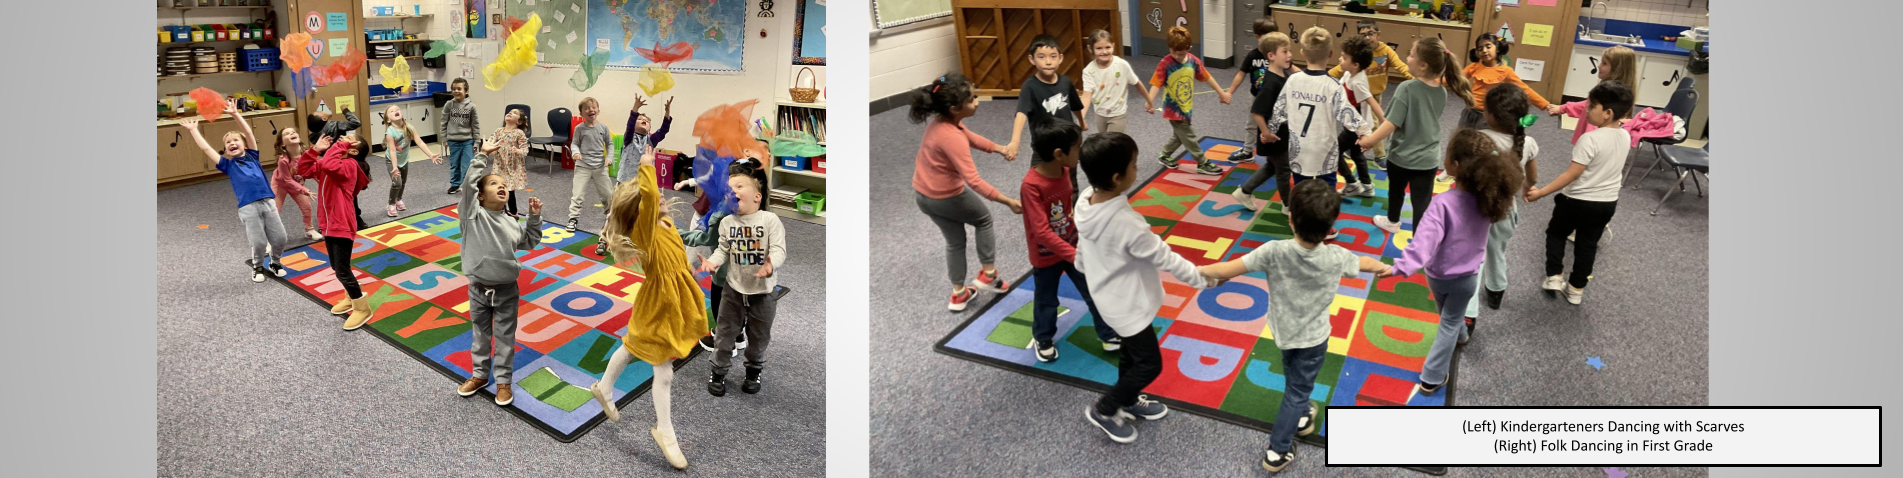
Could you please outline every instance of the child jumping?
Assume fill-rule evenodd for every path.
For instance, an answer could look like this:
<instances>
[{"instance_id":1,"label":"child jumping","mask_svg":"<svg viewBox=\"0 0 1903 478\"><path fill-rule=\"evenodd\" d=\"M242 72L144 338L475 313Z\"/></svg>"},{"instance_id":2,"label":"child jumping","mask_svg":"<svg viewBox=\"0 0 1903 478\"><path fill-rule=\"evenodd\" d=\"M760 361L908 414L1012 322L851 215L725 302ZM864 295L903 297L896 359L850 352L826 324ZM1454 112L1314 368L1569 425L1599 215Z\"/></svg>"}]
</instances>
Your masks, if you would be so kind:
<instances>
[{"instance_id":1,"label":"child jumping","mask_svg":"<svg viewBox=\"0 0 1903 478\"><path fill-rule=\"evenodd\" d=\"M1040 362L1051 362L1059 357L1054 343L1059 304L1060 280L1067 274L1092 315L1100 320L1094 330L1106 351L1118 351L1122 340L1112 329L1101 322L1103 316L1098 310L1085 277L1076 267L1077 228L1073 218L1076 194L1062 178L1071 177L1078 163L1082 137L1081 129L1070 123L1041 120L1032 123L1032 146L1040 164L1030 169L1021 181L1020 196L1028 213L1022 215L1034 279L1033 323L1034 355Z\"/></svg>"},{"instance_id":2,"label":"child jumping","mask_svg":"<svg viewBox=\"0 0 1903 478\"><path fill-rule=\"evenodd\" d=\"M500 146L494 138L483 142L480 153L472 160L466 181L476 186L462 194L457 210L460 219L462 267L468 280L469 315L472 332L471 376L456 389L459 396L468 397L485 388L493 378L496 388L494 403L500 407L512 404L512 377L520 293L518 280L522 268L515 252L532 250L542 239L541 200L532 196L528 201L529 215L526 222L520 223L504 211L510 192L501 175L491 174L491 163Z\"/></svg>"},{"instance_id":3,"label":"child jumping","mask_svg":"<svg viewBox=\"0 0 1903 478\"><path fill-rule=\"evenodd\" d=\"M1087 278L1087 286L1104 300L1098 324L1112 328L1121 339L1118 381L1094 405L1086 407L1086 419L1106 433L1116 443L1131 443L1137 439L1134 419L1157 420L1167 415L1168 407L1143 395L1141 391L1159 376L1164 364L1152 323L1164 300L1160 273L1166 271L1183 283L1201 289L1210 285L1191 262L1174 252L1122 195L1138 180L1138 147L1133 139L1123 133L1103 133L1091 136L1082 146L1082 166L1090 184L1081 192L1087 200L1078 205L1076 213L1079 236L1077 265Z\"/></svg>"},{"instance_id":4,"label":"child jumping","mask_svg":"<svg viewBox=\"0 0 1903 478\"><path fill-rule=\"evenodd\" d=\"M1253 151L1255 155L1265 157L1266 161L1232 194L1240 204L1252 211L1260 208L1252 195L1271 175L1276 181L1275 190L1282 193L1280 197L1285 212L1291 189L1288 143L1280 139L1290 136L1286 123L1275 129L1268 129L1267 122L1274 113L1289 75L1293 73L1290 66L1292 55L1289 49L1290 39L1280 31L1262 35L1258 42L1258 49L1270 63L1266 71L1258 82L1255 96L1250 108L1250 133L1257 146Z\"/></svg>"},{"instance_id":5,"label":"child jumping","mask_svg":"<svg viewBox=\"0 0 1903 478\"><path fill-rule=\"evenodd\" d=\"M1380 275L1405 277L1424 270L1440 316L1438 332L1428 352L1415 391L1423 395L1432 395L1447 381L1455 345L1466 343L1470 337L1463 315L1474 296L1480 264L1484 258L1488 232L1492 224L1506 220L1513 206L1513 196L1521 193L1523 175L1515 162L1486 135L1477 130L1461 129L1450 138L1445 167L1456 179L1456 186L1432 202L1422 223L1417 225L1413 238L1391 269Z\"/></svg>"},{"instance_id":6,"label":"child jumping","mask_svg":"<svg viewBox=\"0 0 1903 478\"><path fill-rule=\"evenodd\" d=\"M1556 193L1554 208L1546 233L1546 278L1540 287L1549 293L1563 295L1570 304L1582 304L1584 290L1592 274L1599 241L1615 212L1631 142L1629 131L1615 126L1618 120L1631 112L1634 97L1632 90L1615 80L1601 82L1587 94L1590 107L1585 121L1598 128L1582 136L1573 149L1572 164L1549 184L1538 188L1528 188L1527 201L1531 202ZM1562 277L1567 236L1575 233L1573 270L1569 278Z\"/></svg>"},{"instance_id":7,"label":"child jumping","mask_svg":"<svg viewBox=\"0 0 1903 478\"><path fill-rule=\"evenodd\" d=\"M1497 88L1487 92L1486 102L1490 107L1487 114L1490 129L1481 132L1494 141L1501 154L1517 161L1518 170L1523 174L1525 185L1537 184L1537 160L1539 148L1536 139L1526 136L1525 130L1531 121L1528 100L1518 88ZM1518 200L1515 200L1506 219L1494 223L1489 227L1485 259L1481 268L1481 288L1476 298L1467 308L1466 317L1468 335L1473 334L1482 303L1493 309L1498 309L1504 297L1507 285L1508 267L1505 249L1519 222Z\"/></svg>"},{"instance_id":8,"label":"child jumping","mask_svg":"<svg viewBox=\"0 0 1903 478\"><path fill-rule=\"evenodd\" d=\"M303 223L305 232L312 241L321 241L323 236L318 233L314 224L317 220L317 211L312 208L317 195L302 184L302 177L296 174L296 158L304 153L306 148L297 129L293 128L281 128L275 146L280 161L273 172L271 182L272 193L276 196L275 207L281 213L282 207L286 199L290 198L303 214Z\"/></svg>"},{"instance_id":9,"label":"child jumping","mask_svg":"<svg viewBox=\"0 0 1903 478\"><path fill-rule=\"evenodd\" d=\"M354 330L361 327L374 313L351 268L352 253L360 222L354 214L356 196L370 185L370 177L352 157L369 149L358 134L359 121L352 115L343 120L329 120L312 148L299 157L297 164L298 175L318 180L320 194L321 230L328 260L336 279L345 289L345 297L332 307L330 313L340 315L349 314L343 326L343 330Z\"/></svg>"},{"instance_id":10,"label":"child jumping","mask_svg":"<svg viewBox=\"0 0 1903 478\"><path fill-rule=\"evenodd\" d=\"M625 367L636 357L653 368L652 392L657 422L651 433L671 467L684 470L689 464L680 448L671 419L671 390L674 360L687 356L698 338L706 335L705 298L687 263L685 248L668 213L671 203L664 203L657 186L653 150L641 155L636 180L615 189L611 212L601 238L608 242L618 265L627 268L637 263L646 276L639 292L632 301L632 310L623 343L612 356L601 379L588 388L611 422L621 418L613 402L614 384Z\"/></svg>"},{"instance_id":11,"label":"child jumping","mask_svg":"<svg viewBox=\"0 0 1903 478\"><path fill-rule=\"evenodd\" d=\"M1213 281L1222 281L1251 272L1266 272L1270 289L1278 291L1270 296L1267 316L1269 328L1282 355L1287 382L1280 408L1261 465L1269 471L1279 472L1294 459L1293 436L1310 436L1316 429L1319 408L1309 399L1326 353L1330 330L1329 309L1342 279L1355 277L1362 272L1385 272L1389 267L1372 257L1359 256L1338 245L1323 243L1340 212L1341 196L1323 180L1307 180L1295 186L1290 199L1290 220L1296 239L1270 241L1240 258L1199 268L1200 273Z\"/></svg>"},{"instance_id":12,"label":"child jumping","mask_svg":"<svg viewBox=\"0 0 1903 478\"><path fill-rule=\"evenodd\" d=\"M766 172L744 164L730 170L728 181L736 199L735 213L724 217L717 223L723 237L713 255L703 262L700 272L710 272L732 265L725 277L727 286L718 300L721 304L717 318L716 347L708 390L714 397L724 396L727 390L726 375L730 368L736 339L744 329L750 343L746 350L745 377L740 390L748 395L760 392L765 351L770 343L772 324L776 314L777 297L772 294L778 284L774 271L785 262L785 230L777 214L762 211Z\"/></svg>"},{"instance_id":13,"label":"child jumping","mask_svg":"<svg viewBox=\"0 0 1903 478\"><path fill-rule=\"evenodd\" d=\"M391 167L390 175L392 180L386 213L390 217L396 217L398 211L408 210L402 200L408 176L409 147L413 145L421 147L430 160L436 164L441 164L443 160L431 150L428 144L420 141L421 137L402 115L402 110L396 105L391 105L386 109L385 120L388 125L385 132L385 152Z\"/></svg>"},{"instance_id":14,"label":"child jumping","mask_svg":"<svg viewBox=\"0 0 1903 478\"><path fill-rule=\"evenodd\" d=\"M930 121L916 156L912 184L916 206L936 224L945 240L948 277L953 286L948 309L955 312L963 311L979 290L1000 294L1009 288L1008 282L1000 278L996 268L995 247L991 214L980 198L1004 204L1015 214L1023 214L1021 203L992 187L979 176L970 152L973 148L1010 157L1017 150L1004 148L965 128L961 121L976 114L978 103L968 79L956 72L941 77L919 90L909 112L909 120L915 124ZM976 229L977 252L981 266L980 273L966 284L966 225Z\"/></svg>"},{"instance_id":15,"label":"child jumping","mask_svg":"<svg viewBox=\"0 0 1903 478\"><path fill-rule=\"evenodd\" d=\"M1083 92L1080 100L1089 106L1084 112L1084 120L1081 124L1087 131L1090 115L1094 112L1101 120L1097 128L1104 132L1123 132L1128 124L1127 88L1134 87L1146 99L1145 112L1154 112L1154 105L1147 99L1151 96L1144 82L1140 81L1130 64L1115 53L1118 47L1106 30L1096 30L1087 37L1087 42L1096 60L1084 65L1082 74Z\"/></svg>"},{"instance_id":16,"label":"child jumping","mask_svg":"<svg viewBox=\"0 0 1903 478\"><path fill-rule=\"evenodd\" d=\"M1374 225L1390 233L1399 232L1403 194L1408 195L1414 227L1419 227L1433 194L1435 171L1439 169L1442 158L1440 117L1447 104L1446 95L1450 91L1467 104L1473 104L1472 92L1455 59L1440 38L1428 37L1415 41L1406 61L1410 69L1423 74L1399 85L1391 99L1389 114L1373 133L1362 137L1356 145L1365 152L1388 136L1393 136L1387 168L1388 180L1387 215L1374 217Z\"/></svg>"},{"instance_id":17,"label":"child jumping","mask_svg":"<svg viewBox=\"0 0 1903 478\"><path fill-rule=\"evenodd\" d=\"M568 148L575 151L575 167L572 179L571 199L565 228L569 231L576 230L587 190L592 187L596 195L605 203L612 196L610 180L607 173L606 152L612 133L606 126L597 120L600 108L596 99L587 96L577 105L585 121L574 128Z\"/></svg>"},{"instance_id":18,"label":"child jumping","mask_svg":"<svg viewBox=\"0 0 1903 478\"><path fill-rule=\"evenodd\" d=\"M1325 64L1331 51L1330 35L1324 28L1312 27L1302 33L1301 44L1308 68L1288 78L1265 129L1273 130L1288 124L1291 136L1287 138L1293 182L1298 184L1310 178L1320 178L1332 187L1336 181L1335 176L1341 152L1339 139L1343 131L1367 132L1370 127L1353 107L1340 84L1328 77L1325 71L1316 68ZM1326 240L1335 239L1337 232L1331 230ZM1271 140L1282 140L1271 136Z\"/></svg>"},{"instance_id":19,"label":"child jumping","mask_svg":"<svg viewBox=\"0 0 1903 478\"><path fill-rule=\"evenodd\" d=\"M465 171L473 157L475 142L481 134L476 107L468 97L468 81L459 77L452 81L450 87L452 99L444 104L439 115L438 131L450 160L450 183L447 194L458 194L465 178Z\"/></svg>"},{"instance_id":20,"label":"child jumping","mask_svg":"<svg viewBox=\"0 0 1903 478\"><path fill-rule=\"evenodd\" d=\"M184 120L180 124L193 135L193 139L205 154L208 165L229 176L232 189L238 201L238 211L251 251L252 282L263 282L267 276L284 277L287 272L279 262L287 239L274 201L275 195L262 169L256 143L250 128L233 104L223 110L240 126L222 136L222 150L213 148L199 131L199 122L196 118Z\"/></svg>"},{"instance_id":21,"label":"child jumping","mask_svg":"<svg viewBox=\"0 0 1903 478\"><path fill-rule=\"evenodd\" d=\"M1217 92L1221 104L1230 104L1231 96L1209 74L1198 57L1188 52L1193 44L1189 29L1174 25L1168 31L1166 40L1171 53L1160 61L1149 83L1153 86L1146 95L1146 102L1153 104L1157 92L1164 92L1163 112L1172 129L1171 137L1163 146L1157 160L1166 170L1177 167L1175 155L1179 147L1187 150L1197 162L1197 173L1217 176L1223 171L1205 156L1191 122L1195 81L1205 82Z\"/></svg>"}]
</instances>

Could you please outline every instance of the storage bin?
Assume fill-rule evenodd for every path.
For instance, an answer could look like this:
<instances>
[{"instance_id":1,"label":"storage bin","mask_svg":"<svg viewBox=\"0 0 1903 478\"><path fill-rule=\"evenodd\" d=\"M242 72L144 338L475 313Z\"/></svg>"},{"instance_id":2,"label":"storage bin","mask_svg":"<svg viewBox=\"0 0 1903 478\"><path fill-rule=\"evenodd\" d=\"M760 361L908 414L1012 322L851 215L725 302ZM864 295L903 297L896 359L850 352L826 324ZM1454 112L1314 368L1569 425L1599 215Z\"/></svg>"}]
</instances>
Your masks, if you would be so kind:
<instances>
[{"instance_id":1,"label":"storage bin","mask_svg":"<svg viewBox=\"0 0 1903 478\"><path fill-rule=\"evenodd\" d=\"M827 172L826 163L826 155L822 155L811 158L810 162L812 171L816 173L824 174Z\"/></svg>"},{"instance_id":2,"label":"storage bin","mask_svg":"<svg viewBox=\"0 0 1903 478\"><path fill-rule=\"evenodd\" d=\"M389 16L394 14L394 6L375 6L373 9L375 16Z\"/></svg>"},{"instance_id":3,"label":"storage bin","mask_svg":"<svg viewBox=\"0 0 1903 478\"><path fill-rule=\"evenodd\" d=\"M282 69L278 48L249 48L238 50L241 61L240 71L268 71Z\"/></svg>"},{"instance_id":4,"label":"storage bin","mask_svg":"<svg viewBox=\"0 0 1903 478\"><path fill-rule=\"evenodd\" d=\"M800 194L795 199L797 210L802 213L813 215L822 215L825 209L825 195L808 191Z\"/></svg>"},{"instance_id":5,"label":"storage bin","mask_svg":"<svg viewBox=\"0 0 1903 478\"><path fill-rule=\"evenodd\" d=\"M780 156L778 166L783 169L798 171L807 171L810 158L794 156Z\"/></svg>"}]
</instances>

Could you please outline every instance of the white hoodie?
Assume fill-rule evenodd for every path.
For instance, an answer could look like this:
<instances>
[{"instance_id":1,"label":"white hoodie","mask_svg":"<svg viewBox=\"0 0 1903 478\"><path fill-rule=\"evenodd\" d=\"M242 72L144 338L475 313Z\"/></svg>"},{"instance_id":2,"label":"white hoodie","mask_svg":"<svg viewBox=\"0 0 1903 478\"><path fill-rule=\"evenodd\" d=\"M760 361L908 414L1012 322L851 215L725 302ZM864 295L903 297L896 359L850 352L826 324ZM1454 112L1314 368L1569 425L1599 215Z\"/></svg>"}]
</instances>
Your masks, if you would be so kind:
<instances>
[{"instance_id":1,"label":"white hoodie","mask_svg":"<svg viewBox=\"0 0 1903 478\"><path fill-rule=\"evenodd\" d=\"M1184 283L1200 289L1209 286L1193 263L1176 254L1162 238L1151 232L1148 222L1121 197L1099 204L1089 204L1094 188L1084 186L1074 213L1079 231L1076 267L1086 276L1088 288L1104 323L1113 328L1119 336L1131 336L1151 325L1162 304L1162 284L1159 271L1166 271Z\"/></svg>"}]
</instances>

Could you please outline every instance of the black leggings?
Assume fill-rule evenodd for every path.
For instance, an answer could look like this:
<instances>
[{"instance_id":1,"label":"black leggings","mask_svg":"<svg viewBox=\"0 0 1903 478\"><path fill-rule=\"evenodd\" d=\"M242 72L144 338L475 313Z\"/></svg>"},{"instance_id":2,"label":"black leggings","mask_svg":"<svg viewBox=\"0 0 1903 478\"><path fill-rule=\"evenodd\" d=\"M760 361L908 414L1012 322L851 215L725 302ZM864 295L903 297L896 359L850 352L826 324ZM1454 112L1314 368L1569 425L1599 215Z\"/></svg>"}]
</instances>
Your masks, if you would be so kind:
<instances>
[{"instance_id":1,"label":"black leggings","mask_svg":"<svg viewBox=\"0 0 1903 478\"><path fill-rule=\"evenodd\" d=\"M507 207L508 212L513 215L517 214L518 209L516 200L513 191L510 191L508 196Z\"/></svg>"},{"instance_id":2,"label":"black leggings","mask_svg":"<svg viewBox=\"0 0 1903 478\"><path fill-rule=\"evenodd\" d=\"M1412 205L1412 216L1414 227L1419 227L1433 193L1436 169L1416 170L1406 168L1390 163L1387 169L1389 186L1388 191L1388 221L1398 224L1402 205L1400 198L1404 191L1410 193L1409 199Z\"/></svg>"},{"instance_id":3,"label":"black leggings","mask_svg":"<svg viewBox=\"0 0 1903 478\"><path fill-rule=\"evenodd\" d=\"M1561 193L1554 196L1554 209L1546 233L1546 249L1545 276L1557 275L1564 271L1564 258L1566 247L1566 236L1577 233L1573 245L1574 253L1573 270L1568 278L1569 284L1575 288L1585 288L1592 273L1599 241L1616 210L1617 202L1588 201L1571 198Z\"/></svg>"},{"instance_id":4,"label":"black leggings","mask_svg":"<svg viewBox=\"0 0 1903 478\"><path fill-rule=\"evenodd\" d=\"M354 248L354 243L353 239L325 236L324 241L330 265L339 283L344 286L349 298L354 299L361 298L363 294L358 283L351 270L351 255Z\"/></svg>"},{"instance_id":5,"label":"black leggings","mask_svg":"<svg viewBox=\"0 0 1903 478\"><path fill-rule=\"evenodd\" d=\"M1341 159L1339 169L1351 182L1358 179L1358 183L1371 185L1372 183L1367 161L1362 150L1357 143L1361 139L1359 135L1352 131L1343 131L1338 137L1338 148L1348 156ZM1355 174L1351 176L1346 173L1350 161L1354 163Z\"/></svg>"}]
</instances>

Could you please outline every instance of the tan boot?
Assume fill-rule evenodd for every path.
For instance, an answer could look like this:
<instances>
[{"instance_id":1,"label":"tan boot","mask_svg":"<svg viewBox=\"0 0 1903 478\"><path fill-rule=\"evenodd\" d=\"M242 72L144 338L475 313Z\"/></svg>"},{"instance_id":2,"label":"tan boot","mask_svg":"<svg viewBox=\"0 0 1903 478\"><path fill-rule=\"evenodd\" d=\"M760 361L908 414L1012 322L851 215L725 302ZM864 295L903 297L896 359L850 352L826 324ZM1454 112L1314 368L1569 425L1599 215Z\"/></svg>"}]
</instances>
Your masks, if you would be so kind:
<instances>
[{"instance_id":1,"label":"tan boot","mask_svg":"<svg viewBox=\"0 0 1903 478\"><path fill-rule=\"evenodd\" d=\"M651 428L651 434L662 450L670 466L678 470L686 470L688 463L676 440L672 437L667 437L660 434L658 428Z\"/></svg>"},{"instance_id":2,"label":"tan boot","mask_svg":"<svg viewBox=\"0 0 1903 478\"><path fill-rule=\"evenodd\" d=\"M351 300L352 310L343 326L344 331L355 330L365 324L374 313L368 302L368 295Z\"/></svg>"},{"instance_id":3,"label":"tan boot","mask_svg":"<svg viewBox=\"0 0 1903 478\"><path fill-rule=\"evenodd\" d=\"M343 315L349 313L352 308L352 304L347 295L338 301L330 310L331 313L335 315Z\"/></svg>"}]
</instances>

